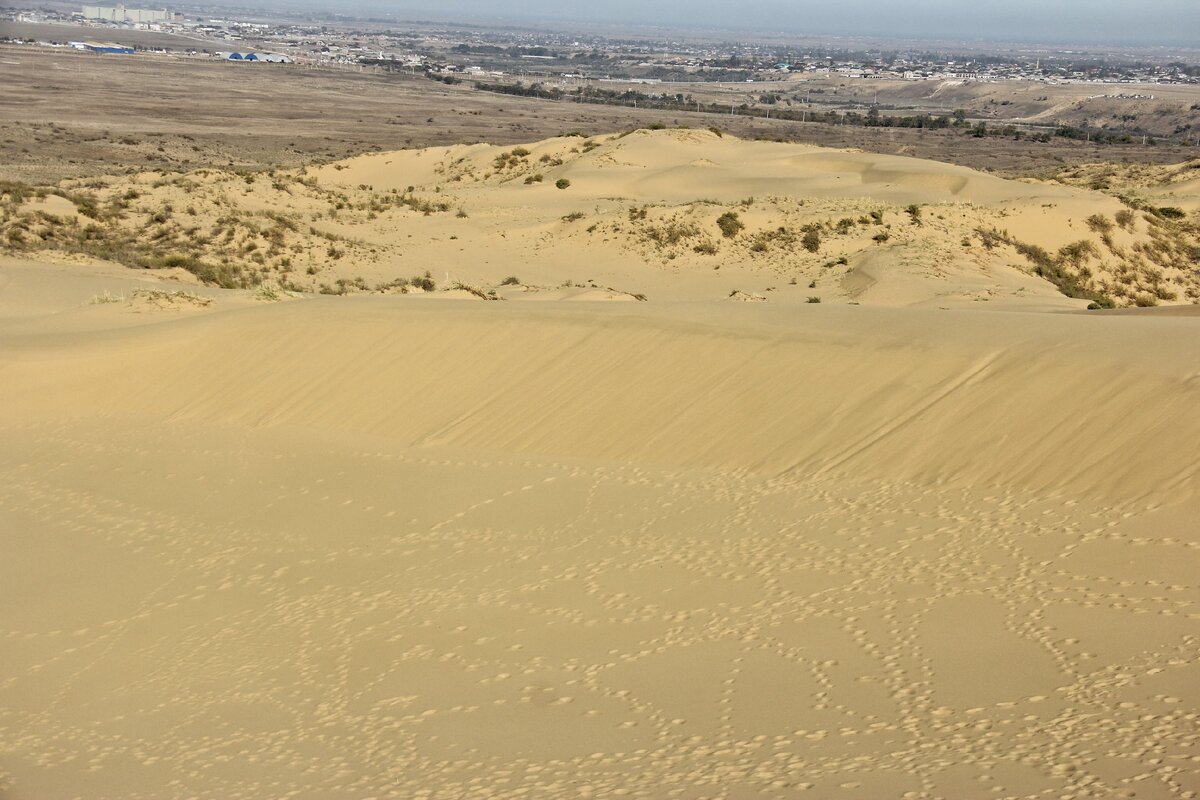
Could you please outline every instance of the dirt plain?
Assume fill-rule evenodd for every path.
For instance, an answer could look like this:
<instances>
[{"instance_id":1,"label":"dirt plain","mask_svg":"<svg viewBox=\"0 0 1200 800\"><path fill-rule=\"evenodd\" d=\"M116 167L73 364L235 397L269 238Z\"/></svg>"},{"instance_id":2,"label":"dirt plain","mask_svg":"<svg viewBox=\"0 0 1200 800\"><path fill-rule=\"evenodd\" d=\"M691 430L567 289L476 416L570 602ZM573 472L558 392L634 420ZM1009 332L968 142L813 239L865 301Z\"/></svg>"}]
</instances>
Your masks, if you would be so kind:
<instances>
[{"instance_id":1,"label":"dirt plain","mask_svg":"<svg viewBox=\"0 0 1200 800\"><path fill-rule=\"evenodd\" d=\"M0 67L5 89L0 95L0 178L41 184L67 178L146 169L185 171L202 167L285 168L340 159L367 152L467 143L517 144L575 131L593 134L654 125L720 127L740 137L775 139L931 159L1012 176L1051 174L1066 166L1103 161L1121 163L1179 163L1195 156L1195 148L1178 145L1098 145L1066 140L1038 143L995 138L977 139L958 131L855 127L767 120L760 117L654 111L621 106L586 105L495 95L463 85L449 86L417 76L303 66L224 63L205 56L100 56L75 51L0 45Z\"/></svg>"}]
</instances>

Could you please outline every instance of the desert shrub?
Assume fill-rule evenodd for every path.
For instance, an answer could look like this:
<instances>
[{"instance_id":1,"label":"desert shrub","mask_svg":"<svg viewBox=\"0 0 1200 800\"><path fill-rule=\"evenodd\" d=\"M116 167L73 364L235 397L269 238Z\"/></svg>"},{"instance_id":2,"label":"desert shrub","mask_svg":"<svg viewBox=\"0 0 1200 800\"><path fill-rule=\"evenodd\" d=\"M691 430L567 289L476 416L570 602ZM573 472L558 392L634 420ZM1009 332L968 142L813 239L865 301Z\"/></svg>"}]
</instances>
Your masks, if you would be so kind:
<instances>
[{"instance_id":1,"label":"desert shrub","mask_svg":"<svg viewBox=\"0 0 1200 800\"><path fill-rule=\"evenodd\" d=\"M806 301L807 303L812 304L816 304L821 303L821 298L818 296L809 296Z\"/></svg>"},{"instance_id":2,"label":"desert shrub","mask_svg":"<svg viewBox=\"0 0 1200 800\"><path fill-rule=\"evenodd\" d=\"M577 221L584 218L585 214L582 212L573 212L562 217L563 222L572 222Z\"/></svg>"},{"instance_id":3,"label":"desert shrub","mask_svg":"<svg viewBox=\"0 0 1200 800\"><path fill-rule=\"evenodd\" d=\"M493 168L497 171L503 171L509 168L518 166L522 161L523 157L518 155L514 152L502 152L493 159Z\"/></svg>"},{"instance_id":4,"label":"desert shrub","mask_svg":"<svg viewBox=\"0 0 1200 800\"><path fill-rule=\"evenodd\" d=\"M280 288L272 284L264 283L257 288L253 295L256 300L267 302L276 302L283 299L283 295Z\"/></svg>"},{"instance_id":5,"label":"desert shrub","mask_svg":"<svg viewBox=\"0 0 1200 800\"><path fill-rule=\"evenodd\" d=\"M698 244L693 247L694 252L706 255L716 255L718 251L718 246L713 242L709 241L705 241Z\"/></svg>"},{"instance_id":6,"label":"desert shrub","mask_svg":"<svg viewBox=\"0 0 1200 800\"><path fill-rule=\"evenodd\" d=\"M525 177L524 184L529 185L535 183L540 183L544 180L544 176L540 173L536 173L536 174Z\"/></svg>"},{"instance_id":7,"label":"desert shrub","mask_svg":"<svg viewBox=\"0 0 1200 800\"><path fill-rule=\"evenodd\" d=\"M519 279L515 276L508 276L501 281L500 284L502 286L515 285L519 285L520 283Z\"/></svg>"},{"instance_id":8,"label":"desert shrub","mask_svg":"<svg viewBox=\"0 0 1200 800\"><path fill-rule=\"evenodd\" d=\"M1081 240L1064 246L1059 250L1057 259L1059 263L1068 264L1077 269L1090 257L1099 255L1097 248L1091 241Z\"/></svg>"},{"instance_id":9,"label":"desert shrub","mask_svg":"<svg viewBox=\"0 0 1200 800\"><path fill-rule=\"evenodd\" d=\"M98 305L124 302L125 298L124 295L113 295L107 289L103 293L93 296L89 302L92 305Z\"/></svg>"},{"instance_id":10,"label":"desert shrub","mask_svg":"<svg viewBox=\"0 0 1200 800\"><path fill-rule=\"evenodd\" d=\"M143 288L134 290L130 295L131 299L142 299L156 305L167 304L182 302L202 307L211 305L214 301L210 298L202 296L185 290L177 290L173 291Z\"/></svg>"},{"instance_id":11,"label":"desert shrub","mask_svg":"<svg viewBox=\"0 0 1200 800\"><path fill-rule=\"evenodd\" d=\"M872 223L878 225L883 224L884 212L883 210L876 210L869 212L869 218Z\"/></svg>"},{"instance_id":12,"label":"desert shrub","mask_svg":"<svg viewBox=\"0 0 1200 800\"><path fill-rule=\"evenodd\" d=\"M164 268L179 268L190 269L195 265L196 261L195 256L188 254L172 253L161 258L160 265Z\"/></svg>"},{"instance_id":13,"label":"desert shrub","mask_svg":"<svg viewBox=\"0 0 1200 800\"><path fill-rule=\"evenodd\" d=\"M879 232L872 237L873 241L881 244L886 242L890 239L890 235L886 232Z\"/></svg>"},{"instance_id":14,"label":"desert shrub","mask_svg":"<svg viewBox=\"0 0 1200 800\"><path fill-rule=\"evenodd\" d=\"M772 245L789 250L795 247L798 238L796 233L784 226L778 228L761 231L755 234L751 240L750 251L759 253L768 251Z\"/></svg>"},{"instance_id":15,"label":"desert shrub","mask_svg":"<svg viewBox=\"0 0 1200 800\"><path fill-rule=\"evenodd\" d=\"M855 222L852 218L841 218L836 225L836 230L838 234L845 235L849 233Z\"/></svg>"},{"instance_id":16,"label":"desert shrub","mask_svg":"<svg viewBox=\"0 0 1200 800\"><path fill-rule=\"evenodd\" d=\"M561 178L556 181L555 185L557 189L563 190L567 189L571 185L571 181L565 178Z\"/></svg>"},{"instance_id":17,"label":"desert shrub","mask_svg":"<svg viewBox=\"0 0 1200 800\"><path fill-rule=\"evenodd\" d=\"M733 238L746 227L736 212L731 211L727 211L718 218L716 223L725 238Z\"/></svg>"},{"instance_id":18,"label":"desert shrub","mask_svg":"<svg viewBox=\"0 0 1200 800\"><path fill-rule=\"evenodd\" d=\"M20 181L0 180L0 198L7 198L8 201L17 204L22 203L34 194L33 187Z\"/></svg>"},{"instance_id":19,"label":"desert shrub","mask_svg":"<svg viewBox=\"0 0 1200 800\"><path fill-rule=\"evenodd\" d=\"M1128 209L1121 209L1115 213L1114 218L1117 224L1126 229L1131 229L1135 219L1134 213Z\"/></svg>"},{"instance_id":20,"label":"desert shrub","mask_svg":"<svg viewBox=\"0 0 1200 800\"><path fill-rule=\"evenodd\" d=\"M666 247L674 245L686 239L700 235L700 230L696 225L686 222L681 222L677 220L670 220L661 225L649 226L645 229L645 236L652 242L660 247Z\"/></svg>"},{"instance_id":21,"label":"desert shrub","mask_svg":"<svg viewBox=\"0 0 1200 800\"><path fill-rule=\"evenodd\" d=\"M423 290L429 292L434 291L436 287L435 281L433 279L431 273L427 270L423 275L415 277L409 280L409 285Z\"/></svg>"},{"instance_id":22,"label":"desert shrub","mask_svg":"<svg viewBox=\"0 0 1200 800\"><path fill-rule=\"evenodd\" d=\"M98 219L101 215L96 199L93 195L87 194L61 193L64 197L72 202L76 207L78 213L91 219Z\"/></svg>"},{"instance_id":23,"label":"desert shrub","mask_svg":"<svg viewBox=\"0 0 1200 800\"><path fill-rule=\"evenodd\" d=\"M819 227L814 224L805 226L803 235L801 241L802 246L808 251L814 253L818 252L820 248L821 242Z\"/></svg>"},{"instance_id":24,"label":"desert shrub","mask_svg":"<svg viewBox=\"0 0 1200 800\"><path fill-rule=\"evenodd\" d=\"M917 204L911 204L906 207L905 211L910 217L913 224L918 226L922 225L921 210L921 206Z\"/></svg>"},{"instance_id":25,"label":"desert shrub","mask_svg":"<svg viewBox=\"0 0 1200 800\"><path fill-rule=\"evenodd\" d=\"M980 237L982 244L986 250L990 251L999 245L1007 243L1008 239L1006 234L995 229L989 229L979 228L975 231Z\"/></svg>"},{"instance_id":26,"label":"desert shrub","mask_svg":"<svg viewBox=\"0 0 1200 800\"><path fill-rule=\"evenodd\" d=\"M466 283L459 281L453 284L450 288L452 290L464 291L484 300L494 300L498 299L494 292L490 293L486 293L482 289Z\"/></svg>"},{"instance_id":27,"label":"desert shrub","mask_svg":"<svg viewBox=\"0 0 1200 800\"><path fill-rule=\"evenodd\" d=\"M1088 217L1085 221L1089 229L1100 234L1109 234L1113 228L1113 224L1105 215L1096 213Z\"/></svg>"}]
</instances>

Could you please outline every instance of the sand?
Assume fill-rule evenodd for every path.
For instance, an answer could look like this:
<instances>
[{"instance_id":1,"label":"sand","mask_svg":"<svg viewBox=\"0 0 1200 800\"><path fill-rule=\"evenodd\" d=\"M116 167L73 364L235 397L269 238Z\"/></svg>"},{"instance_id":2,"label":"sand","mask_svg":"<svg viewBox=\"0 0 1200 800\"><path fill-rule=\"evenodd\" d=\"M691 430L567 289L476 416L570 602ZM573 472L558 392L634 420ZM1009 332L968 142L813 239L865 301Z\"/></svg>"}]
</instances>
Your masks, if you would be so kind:
<instances>
[{"instance_id":1,"label":"sand","mask_svg":"<svg viewBox=\"0 0 1200 800\"><path fill-rule=\"evenodd\" d=\"M510 301L482 302L467 292L333 297L214 289L111 265L0 260L0 663L0 798L55 798L848 798L1190 798L1200 789L1200 593L1200 461L1200 315L1083 312L1045 288L1003 304L918 302L977 271L910 289L898 278L876 303L789 303L746 283L764 302L734 302L708 287L709 271L659 270L660 297L633 299L637 273L612 260L612 286L501 287ZM1068 205L1079 190L1001 184L948 167L873 160L875 178L930 199L954 191L980 202L1012 203L1003 192L1060 192ZM681 177L629 177L646 153L630 146L626 166L572 165L569 175L593 205L609 190L667 192ZM801 151L814 201L843 202L829 185L861 159ZM756 193L772 167L766 155L741 186L713 181L712 194ZM354 184L364 161L337 172ZM544 186L547 205L567 193Z\"/></svg>"},{"instance_id":2,"label":"sand","mask_svg":"<svg viewBox=\"0 0 1200 800\"><path fill-rule=\"evenodd\" d=\"M558 298L567 289L577 296L638 297L657 301L713 301L750 295L793 306L814 302L864 305L961 307L981 304L1050 310L1082 309L1093 303L1123 307L1200 303L1200 280L1192 255L1200 246L1200 229L1193 220L1157 216L1159 204L1189 209L1194 185L1166 177L1191 167L1147 168L1163 180L1101 190L1046 181L1004 179L963 167L899 156L740 139L706 130L648 130L590 138L558 137L513 148L479 144L373 154L302 170L253 173L206 169L186 173L154 172L75 181L0 195L0 239L27 253L64 254L136 265L179 265L226 286L253 286L264 280L305 292L398 292L424 273L441 289L506 299ZM721 221L730 217L738 227L722 231Z\"/></svg>"}]
</instances>

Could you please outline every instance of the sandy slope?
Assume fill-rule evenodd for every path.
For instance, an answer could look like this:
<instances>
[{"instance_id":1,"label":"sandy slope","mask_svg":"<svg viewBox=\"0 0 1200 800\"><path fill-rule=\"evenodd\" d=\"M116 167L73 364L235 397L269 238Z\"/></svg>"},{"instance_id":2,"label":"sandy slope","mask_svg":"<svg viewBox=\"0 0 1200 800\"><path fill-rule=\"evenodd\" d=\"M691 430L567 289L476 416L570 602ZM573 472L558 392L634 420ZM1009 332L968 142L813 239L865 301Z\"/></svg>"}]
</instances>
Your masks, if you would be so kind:
<instances>
[{"instance_id":1,"label":"sandy slope","mask_svg":"<svg viewBox=\"0 0 1200 800\"><path fill-rule=\"evenodd\" d=\"M895 156L733 138L704 130L646 130L591 138L559 137L516 148L470 145L379 153L294 172L247 174L209 170L180 174L147 173L66 183L49 196L0 192L0 240L26 252L68 251L143 266L183 265L205 278L231 287L269 280L312 292L399 292L425 273L443 289L461 283L511 299L567 290L703 301L758 294L772 304L845 303L892 306L925 305L957 307L982 303L1027 308L1084 308L1092 299L1120 306L1200 302L1200 277L1193 265L1200 234L1194 217L1168 220L1155 216L1156 203L1192 210L1200 200L1187 180L1125 200L1139 205L1137 213L1110 194L1080 186L1008 180L953 165ZM740 228L722 230L718 221L733 214ZM521 292L503 288L507 278L517 279Z\"/></svg>"},{"instance_id":2,"label":"sandy slope","mask_svg":"<svg viewBox=\"0 0 1200 800\"><path fill-rule=\"evenodd\" d=\"M4 798L726 797L903 798L1191 797L1200 785L1198 599L1200 317L979 312L759 303L487 303L414 297L311 298L276 304L209 289L210 306L90 303L85 299L122 275L0 264L0 663L0 772Z\"/></svg>"}]
</instances>

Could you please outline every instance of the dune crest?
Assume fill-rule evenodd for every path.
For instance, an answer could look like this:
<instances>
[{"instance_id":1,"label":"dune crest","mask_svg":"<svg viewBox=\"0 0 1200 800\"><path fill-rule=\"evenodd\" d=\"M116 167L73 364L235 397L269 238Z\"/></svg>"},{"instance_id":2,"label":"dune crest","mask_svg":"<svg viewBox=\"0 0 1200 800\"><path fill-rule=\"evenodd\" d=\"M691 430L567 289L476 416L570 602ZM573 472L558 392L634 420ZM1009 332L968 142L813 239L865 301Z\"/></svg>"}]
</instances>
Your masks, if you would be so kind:
<instances>
[{"instance_id":1,"label":"dune crest","mask_svg":"<svg viewBox=\"0 0 1200 800\"><path fill-rule=\"evenodd\" d=\"M823 303L866 302L885 305L990 303L1027 308L1193 304L1200 300L1200 278L1192 267L1200 233L1187 211L1195 206L1186 164L1170 182L1133 195L1059 183L1009 180L954 165L903 157L771 142L745 141L706 130L644 130L585 138L571 135L517 147L455 146L372 154L298 171L251 174L204 170L183 175L154 173L22 190L5 195L11 208L0 224L2 239L27 252L67 251L149 268L183 268L216 285L247 288L269 279L293 289L341 294L401 291L428 270L439 286L466 284L486 292L510 276L546 288L599 285L660 300L703 300L775 290L774 303L802 304L817 283ZM917 253L921 277L877 271L878 292L841 291L842 276L867 262L892 259L897 251Z\"/></svg>"}]
</instances>

